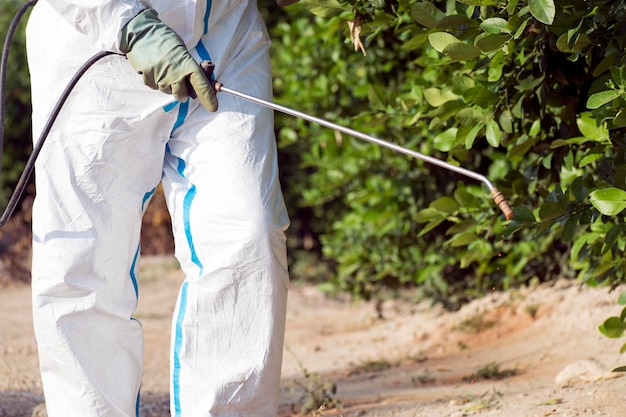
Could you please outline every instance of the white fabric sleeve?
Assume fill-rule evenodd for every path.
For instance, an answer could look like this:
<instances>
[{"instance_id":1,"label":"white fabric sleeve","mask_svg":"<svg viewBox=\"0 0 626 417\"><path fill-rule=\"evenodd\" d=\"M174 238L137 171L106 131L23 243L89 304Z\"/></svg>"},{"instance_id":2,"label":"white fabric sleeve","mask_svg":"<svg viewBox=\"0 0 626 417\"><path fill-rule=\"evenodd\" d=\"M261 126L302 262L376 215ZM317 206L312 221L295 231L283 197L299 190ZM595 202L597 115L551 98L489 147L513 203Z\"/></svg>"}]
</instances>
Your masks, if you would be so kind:
<instances>
[{"instance_id":1,"label":"white fabric sleeve","mask_svg":"<svg viewBox=\"0 0 626 417\"><path fill-rule=\"evenodd\" d=\"M150 7L148 0L47 0L52 7L79 32L87 36L92 43L103 50L120 52L119 48L121 31L128 22L143 10Z\"/></svg>"}]
</instances>

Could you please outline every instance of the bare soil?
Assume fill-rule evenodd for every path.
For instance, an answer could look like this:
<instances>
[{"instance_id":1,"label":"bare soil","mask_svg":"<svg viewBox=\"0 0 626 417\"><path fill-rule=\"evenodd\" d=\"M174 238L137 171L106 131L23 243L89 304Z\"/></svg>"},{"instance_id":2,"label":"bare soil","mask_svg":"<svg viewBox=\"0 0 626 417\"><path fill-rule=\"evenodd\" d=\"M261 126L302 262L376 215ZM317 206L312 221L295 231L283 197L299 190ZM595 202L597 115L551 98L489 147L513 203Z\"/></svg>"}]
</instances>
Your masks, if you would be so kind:
<instances>
[{"instance_id":1,"label":"bare soil","mask_svg":"<svg viewBox=\"0 0 626 417\"><path fill-rule=\"evenodd\" d=\"M607 339L596 328L607 316L620 314L616 301L618 292L579 286L571 282L560 282L491 295L466 305L458 312L449 312L424 302L417 304L410 301L411 294L382 303L382 320L373 303L326 297L311 286L291 285L284 357L280 417L297 416L309 394L326 400L326 407L315 406L310 414L333 416L461 417L470 415L515 417L572 416L626 416L626 379L610 370L626 363L626 356L618 352L623 341ZM168 353L171 315L182 276L174 259L170 255L143 258L141 269L140 301L137 315L145 331L146 359L141 413L143 417L168 417ZM27 417L43 401L30 312L30 294L28 284L17 283L0 289L0 417ZM335 384L337 392L322 391L323 384ZM331 407L334 403L341 403L341 409Z\"/></svg>"}]
</instances>

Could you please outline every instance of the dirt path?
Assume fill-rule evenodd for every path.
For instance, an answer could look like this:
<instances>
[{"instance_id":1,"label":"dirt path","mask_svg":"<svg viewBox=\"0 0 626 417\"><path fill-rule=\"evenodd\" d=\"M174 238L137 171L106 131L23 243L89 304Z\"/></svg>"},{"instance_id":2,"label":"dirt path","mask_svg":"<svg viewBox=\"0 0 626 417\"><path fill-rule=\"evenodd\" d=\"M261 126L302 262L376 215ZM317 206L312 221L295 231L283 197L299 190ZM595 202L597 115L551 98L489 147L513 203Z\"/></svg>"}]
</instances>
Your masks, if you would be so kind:
<instances>
[{"instance_id":1,"label":"dirt path","mask_svg":"<svg viewBox=\"0 0 626 417\"><path fill-rule=\"evenodd\" d=\"M554 285L491 295L468 305L458 312L449 313L437 308L395 300L383 304L384 319L379 319L372 304L325 297L310 287L292 286L289 304L280 417L295 415L302 405L302 397L312 393L324 383L336 383L337 392L325 398L342 402L342 411L329 409L318 414L325 416L461 417L470 415L516 417L566 416L600 416L621 417L626 415L626 379L609 372L612 368L626 364L626 356L617 352L623 341L606 339L597 330L597 325L610 315L618 314L617 292L609 294L606 289L580 288L572 283L560 282ZM146 365L144 376L142 417L168 417L167 380L170 318L181 276L172 258L147 258L142 264L139 308L137 314L145 329ZM0 417L27 417L42 400L30 311L29 289L23 285L0 290ZM294 381L309 388L303 390Z\"/></svg>"}]
</instances>

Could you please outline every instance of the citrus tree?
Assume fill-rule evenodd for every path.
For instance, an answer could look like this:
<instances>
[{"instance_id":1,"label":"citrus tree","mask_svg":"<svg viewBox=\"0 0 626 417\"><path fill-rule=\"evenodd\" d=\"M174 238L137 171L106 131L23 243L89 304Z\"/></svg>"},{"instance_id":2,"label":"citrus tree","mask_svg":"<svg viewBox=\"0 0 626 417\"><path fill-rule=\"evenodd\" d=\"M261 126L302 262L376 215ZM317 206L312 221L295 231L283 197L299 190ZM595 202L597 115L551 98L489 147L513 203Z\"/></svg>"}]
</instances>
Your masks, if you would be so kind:
<instances>
[{"instance_id":1,"label":"citrus tree","mask_svg":"<svg viewBox=\"0 0 626 417\"><path fill-rule=\"evenodd\" d=\"M295 119L279 118L279 141L287 168L296 174L284 181L296 214L296 225L305 224L318 241L323 256L337 266L326 285L370 298L385 289L409 284L453 307L487 290L562 277L578 278L589 285L607 284L612 289L624 282L626 183L625 137L626 117L626 76L625 57L626 9L623 1L492 0L422 1L303 0L286 9L287 20L271 28L276 45L274 63L277 99L300 109L487 175L514 205L514 219L506 221L490 199L486 187L449 172ZM601 326L605 333L621 338L624 328L624 313Z\"/></svg>"}]
</instances>

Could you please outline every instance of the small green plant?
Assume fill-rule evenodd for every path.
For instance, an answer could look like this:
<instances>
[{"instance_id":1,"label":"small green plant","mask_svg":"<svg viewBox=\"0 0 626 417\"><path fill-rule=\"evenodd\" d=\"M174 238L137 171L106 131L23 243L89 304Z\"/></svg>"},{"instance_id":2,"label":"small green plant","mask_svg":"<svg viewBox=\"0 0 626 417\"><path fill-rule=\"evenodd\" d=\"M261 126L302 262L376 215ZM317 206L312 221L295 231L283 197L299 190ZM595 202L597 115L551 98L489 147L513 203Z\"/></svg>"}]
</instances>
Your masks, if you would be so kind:
<instances>
[{"instance_id":1,"label":"small green plant","mask_svg":"<svg viewBox=\"0 0 626 417\"><path fill-rule=\"evenodd\" d=\"M321 416L322 412L329 408L335 408L340 410L342 406L340 400L336 399L337 387L334 381L326 380L319 374L310 372L304 367L300 361L296 358L299 366L303 374L303 380L294 380L291 391L301 390L301 394L296 403L291 405L294 410L299 405L299 413L303 415L311 414L315 416Z\"/></svg>"},{"instance_id":2,"label":"small green plant","mask_svg":"<svg viewBox=\"0 0 626 417\"><path fill-rule=\"evenodd\" d=\"M529 314L531 318L535 319L537 315L538 311L541 306L539 303L530 303L525 306L525 311Z\"/></svg>"},{"instance_id":3,"label":"small green plant","mask_svg":"<svg viewBox=\"0 0 626 417\"><path fill-rule=\"evenodd\" d=\"M517 368L500 370L500 363L492 362L479 369L477 372L469 376L463 378L464 381L473 383L475 381L480 379L495 380L501 380L518 374Z\"/></svg>"},{"instance_id":4,"label":"small green plant","mask_svg":"<svg viewBox=\"0 0 626 417\"><path fill-rule=\"evenodd\" d=\"M623 291L618 298L618 305L624 306L619 316L613 316L606 319L599 327L601 333L610 338L620 338L624 336L624 332L626 329L626 291ZM613 369L613 372L626 372L626 365ZM620 353L626 352L626 343L620 348Z\"/></svg>"},{"instance_id":5,"label":"small green plant","mask_svg":"<svg viewBox=\"0 0 626 417\"><path fill-rule=\"evenodd\" d=\"M420 375L414 376L411 377L411 381L414 386L422 385L430 383L435 382L435 378L434 378L429 370L424 370Z\"/></svg>"},{"instance_id":6,"label":"small green plant","mask_svg":"<svg viewBox=\"0 0 626 417\"><path fill-rule=\"evenodd\" d=\"M394 365L386 359L380 359L378 360L372 360L364 362L362 364L354 366L347 375L355 375L368 372L378 372L392 368Z\"/></svg>"},{"instance_id":7,"label":"small green plant","mask_svg":"<svg viewBox=\"0 0 626 417\"><path fill-rule=\"evenodd\" d=\"M321 375L316 373L311 373L303 368L304 378L304 382L294 380L294 386L299 388L304 391L298 400L300 414L305 415L312 413L314 415L320 415L320 410L325 410L328 408L341 408L341 403L338 399L334 398L337 392L337 385L332 381L323 379Z\"/></svg>"},{"instance_id":8,"label":"small green plant","mask_svg":"<svg viewBox=\"0 0 626 417\"><path fill-rule=\"evenodd\" d=\"M421 351L416 354L409 357L408 360L413 363L423 363L429 360L428 355L423 351Z\"/></svg>"},{"instance_id":9,"label":"small green plant","mask_svg":"<svg viewBox=\"0 0 626 417\"><path fill-rule=\"evenodd\" d=\"M465 407L465 410L473 413L491 409L497 406L499 402L503 395L502 393L494 389L491 391L486 392L481 396L479 397L477 401L472 404Z\"/></svg>"},{"instance_id":10,"label":"small green plant","mask_svg":"<svg viewBox=\"0 0 626 417\"><path fill-rule=\"evenodd\" d=\"M455 328L460 331L467 333L479 333L484 331L492 327L496 324L496 321L485 318L485 311L482 312L476 312L475 314L459 323Z\"/></svg>"}]
</instances>

